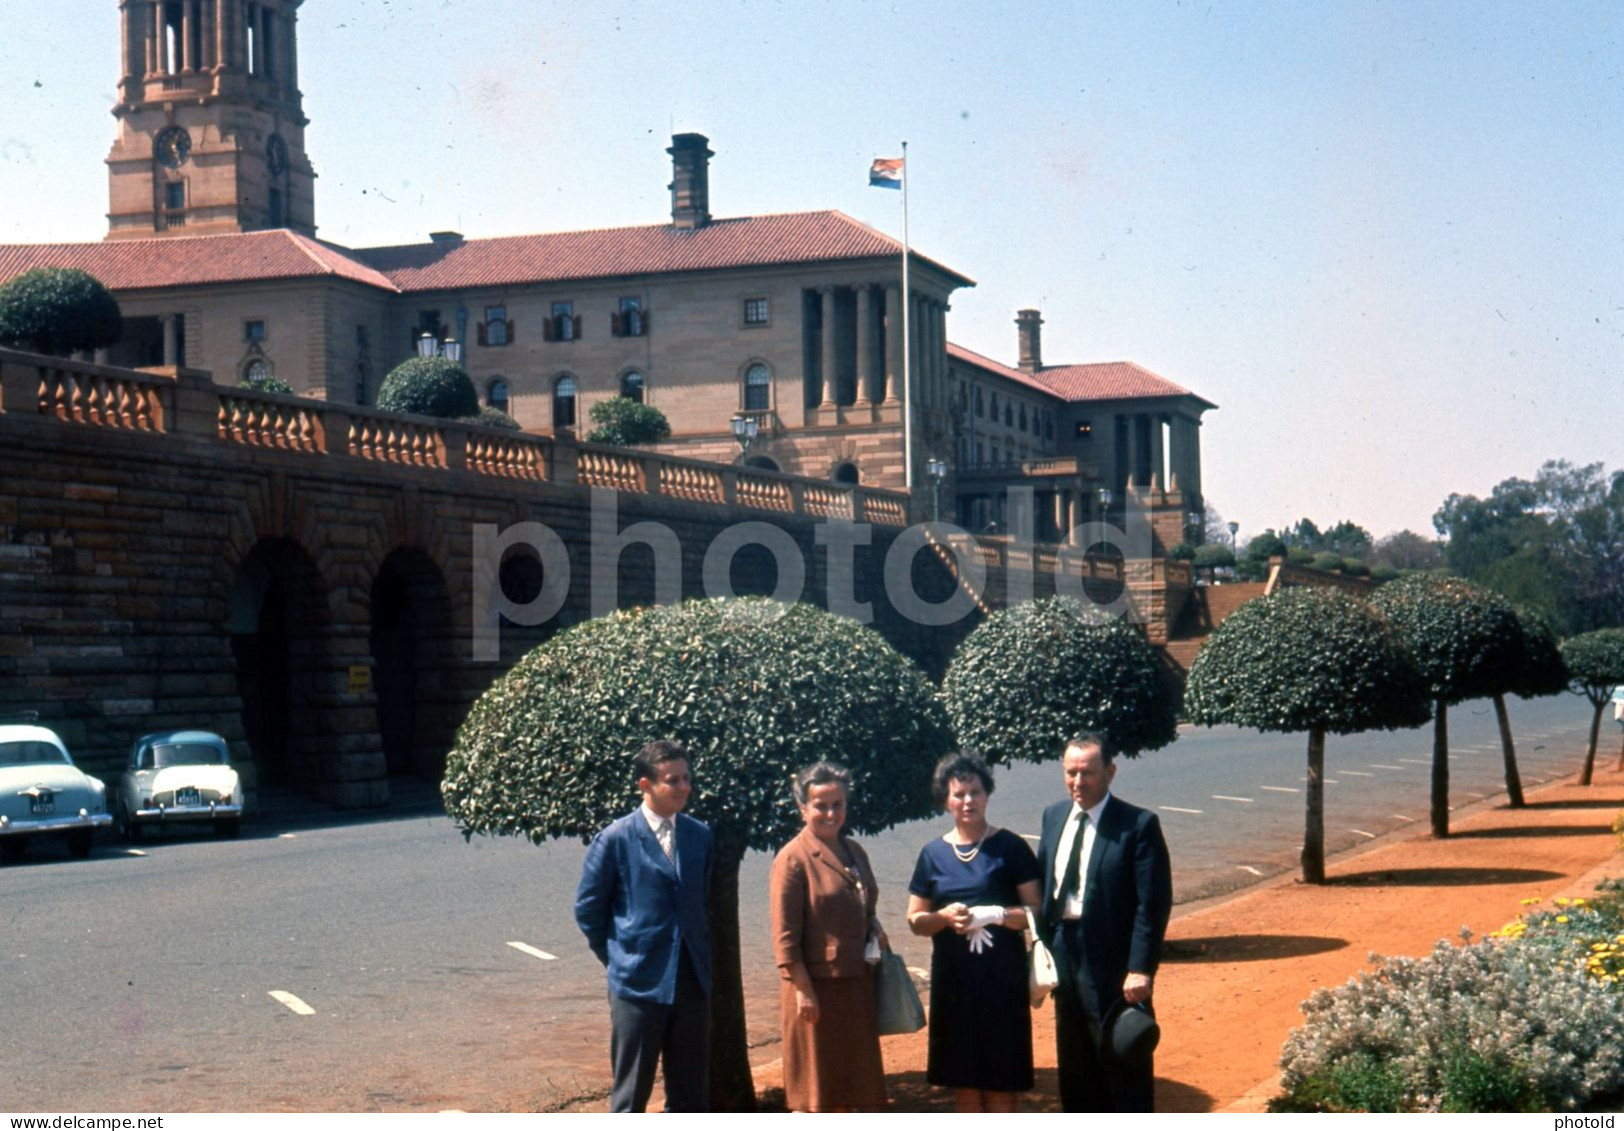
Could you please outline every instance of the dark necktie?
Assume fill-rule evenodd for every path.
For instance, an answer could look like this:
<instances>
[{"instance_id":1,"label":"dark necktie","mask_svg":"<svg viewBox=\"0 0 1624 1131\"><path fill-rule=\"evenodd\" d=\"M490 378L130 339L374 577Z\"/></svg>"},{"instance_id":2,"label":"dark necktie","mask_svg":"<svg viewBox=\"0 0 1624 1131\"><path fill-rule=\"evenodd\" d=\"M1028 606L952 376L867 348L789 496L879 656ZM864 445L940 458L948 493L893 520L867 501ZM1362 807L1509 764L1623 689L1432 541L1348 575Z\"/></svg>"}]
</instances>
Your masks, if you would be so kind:
<instances>
[{"instance_id":1,"label":"dark necktie","mask_svg":"<svg viewBox=\"0 0 1624 1131\"><path fill-rule=\"evenodd\" d=\"M1056 902L1056 918L1064 916L1066 901L1080 890L1081 864L1088 818L1086 811L1079 811L1070 854L1064 871L1059 897Z\"/></svg>"}]
</instances>

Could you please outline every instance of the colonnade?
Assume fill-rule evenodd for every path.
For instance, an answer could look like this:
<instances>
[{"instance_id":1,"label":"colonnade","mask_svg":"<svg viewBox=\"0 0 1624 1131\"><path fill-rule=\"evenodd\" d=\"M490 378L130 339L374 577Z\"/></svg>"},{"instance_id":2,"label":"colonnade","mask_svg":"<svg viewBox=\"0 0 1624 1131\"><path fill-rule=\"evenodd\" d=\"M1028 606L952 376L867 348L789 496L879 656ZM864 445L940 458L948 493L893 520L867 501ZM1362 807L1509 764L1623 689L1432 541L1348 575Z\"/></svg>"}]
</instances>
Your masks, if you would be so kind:
<instances>
[{"instance_id":1,"label":"colonnade","mask_svg":"<svg viewBox=\"0 0 1624 1131\"><path fill-rule=\"evenodd\" d=\"M823 285L816 288L819 318L817 364L813 379L818 392L817 407L824 408L852 405L898 404L901 400L904 368L900 284ZM946 318L948 303L916 291L909 298L909 363L915 403L925 405L946 403Z\"/></svg>"},{"instance_id":2,"label":"colonnade","mask_svg":"<svg viewBox=\"0 0 1624 1131\"><path fill-rule=\"evenodd\" d=\"M147 78L227 71L267 78L286 92L298 89L294 8L258 0L122 0L125 90L135 89Z\"/></svg>"},{"instance_id":3,"label":"colonnade","mask_svg":"<svg viewBox=\"0 0 1624 1131\"><path fill-rule=\"evenodd\" d=\"M1118 417L1119 474L1114 477L1119 489L1134 486L1178 490L1197 497L1201 495L1200 421L1194 417L1160 412L1124 413Z\"/></svg>"}]
</instances>

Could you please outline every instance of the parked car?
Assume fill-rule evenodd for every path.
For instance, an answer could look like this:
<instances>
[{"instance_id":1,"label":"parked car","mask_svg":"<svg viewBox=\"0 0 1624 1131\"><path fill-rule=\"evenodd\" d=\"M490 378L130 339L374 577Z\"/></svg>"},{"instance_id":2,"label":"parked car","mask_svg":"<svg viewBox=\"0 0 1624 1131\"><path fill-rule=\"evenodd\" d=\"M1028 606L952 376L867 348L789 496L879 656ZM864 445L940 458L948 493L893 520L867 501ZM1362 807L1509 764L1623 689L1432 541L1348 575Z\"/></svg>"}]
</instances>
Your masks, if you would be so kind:
<instances>
[{"instance_id":1,"label":"parked car","mask_svg":"<svg viewBox=\"0 0 1624 1131\"><path fill-rule=\"evenodd\" d=\"M37 724L37 714L30 712L19 722L0 722L0 856L9 861L22 857L30 838L45 835L64 836L71 855L81 858L88 856L92 849L94 829L112 824L107 808L104 782L76 768L62 739L51 729Z\"/></svg>"},{"instance_id":2,"label":"parked car","mask_svg":"<svg viewBox=\"0 0 1624 1131\"><path fill-rule=\"evenodd\" d=\"M114 819L121 833L130 840L138 839L145 827L209 821L218 835L235 837L239 833L244 801L239 774L231 767L227 745L219 734L198 730L156 732L138 738L132 746L128 766L119 781L115 794Z\"/></svg>"}]
</instances>

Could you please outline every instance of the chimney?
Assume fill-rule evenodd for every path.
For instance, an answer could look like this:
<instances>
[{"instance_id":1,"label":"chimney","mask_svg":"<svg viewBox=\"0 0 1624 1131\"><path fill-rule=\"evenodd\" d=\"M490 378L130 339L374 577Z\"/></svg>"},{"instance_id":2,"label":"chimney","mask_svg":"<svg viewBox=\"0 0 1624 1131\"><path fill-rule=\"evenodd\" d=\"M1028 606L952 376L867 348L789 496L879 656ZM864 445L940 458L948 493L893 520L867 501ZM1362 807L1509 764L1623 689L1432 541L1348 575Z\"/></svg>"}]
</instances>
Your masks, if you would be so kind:
<instances>
[{"instance_id":1,"label":"chimney","mask_svg":"<svg viewBox=\"0 0 1624 1131\"><path fill-rule=\"evenodd\" d=\"M708 148L708 140L704 135L695 133L673 135L672 146L666 151L673 157L673 181L669 186L672 196L672 224L679 229L690 230L705 226L710 220L708 200L708 159L714 155Z\"/></svg>"},{"instance_id":2,"label":"chimney","mask_svg":"<svg viewBox=\"0 0 1624 1131\"><path fill-rule=\"evenodd\" d=\"M447 230L447 231L430 232L430 238L433 244L445 246L456 246L462 243L464 238L460 232Z\"/></svg>"},{"instance_id":3,"label":"chimney","mask_svg":"<svg viewBox=\"0 0 1624 1131\"><path fill-rule=\"evenodd\" d=\"M1017 311L1016 324L1018 328L1019 360L1019 368L1026 373L1033 373L1042 368L1041 347L1041 329L1042 319L1039 310L1027 308Z\"/></svg>"}]
</instances>

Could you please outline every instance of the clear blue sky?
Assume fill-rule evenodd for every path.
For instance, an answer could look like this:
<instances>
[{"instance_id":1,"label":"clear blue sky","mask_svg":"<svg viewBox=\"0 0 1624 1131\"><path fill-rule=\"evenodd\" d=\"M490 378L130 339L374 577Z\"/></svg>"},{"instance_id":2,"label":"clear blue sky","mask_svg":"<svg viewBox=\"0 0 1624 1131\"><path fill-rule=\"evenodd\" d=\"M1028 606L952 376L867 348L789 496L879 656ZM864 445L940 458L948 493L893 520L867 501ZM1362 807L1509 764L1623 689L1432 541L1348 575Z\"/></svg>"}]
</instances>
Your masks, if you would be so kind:
<instances>
[{"instance_id":1,"label":"clear blue sky","mask_svg":"<svg viewBox=\"0 0 1624 1131\"><path fill-rule=\"evenodd\" d=\"M866 165L909 141L913 245L979 281L953 301L951 339L1013 364L1017 307L1043 310L1047 362L1132 359L1220 404L1203 430L1207 496L1243 535L1309 515L1323 526L1348 517L1380 535L1405 527L1429 534L1431 513L1452 490L1479 494L1554 457L1624 467L1624 7L1615 4L1313 3L1052 5L942 2L554 3L549 0L308 0L301 13L300 59L321 236L351 246L414 241L445 227L476 236L651 223L667 217L670 133L696 130L712 138L712 212L727 215L837 208L900 236L899 195L866 187ZM103 235L117 55L117 0L0 0L0 242L95 240Z\"/></svg>"}]
</instances>

